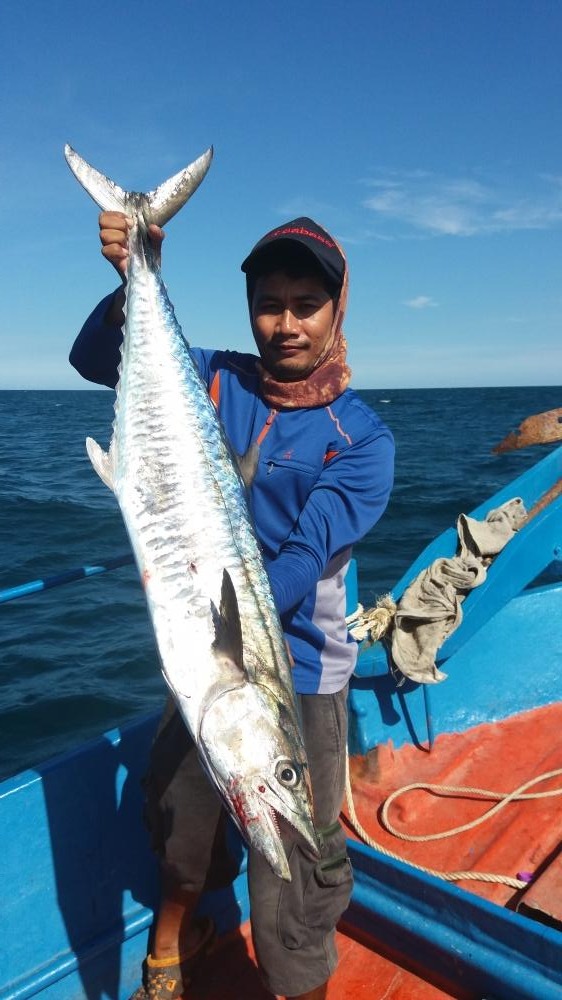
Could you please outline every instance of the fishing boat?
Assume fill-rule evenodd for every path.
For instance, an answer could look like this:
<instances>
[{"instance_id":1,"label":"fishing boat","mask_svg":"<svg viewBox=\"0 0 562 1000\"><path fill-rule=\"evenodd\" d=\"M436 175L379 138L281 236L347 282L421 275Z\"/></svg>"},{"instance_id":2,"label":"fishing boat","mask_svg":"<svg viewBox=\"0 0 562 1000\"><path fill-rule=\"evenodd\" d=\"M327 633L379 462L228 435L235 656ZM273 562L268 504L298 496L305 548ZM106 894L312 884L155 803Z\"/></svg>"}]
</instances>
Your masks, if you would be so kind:
<instances>
[{"instance_id":1,"label":"fishing boat","mask_svg":"<svg viewBox=\"0 0 562 1000\"><path fill-rule=\"evenodd\" d=\"M350 688L350 795L344 813L355 877L352 901L338 929L340 965L330 986L329 999L434 1000L441 997L549 1000L562 997L562 812L559 795L562 779L562 447L557 448L470 514L477 521L518 496L529 513L522 527L487 567L486 580L467 594L462 606L462 621L438 650L436 666L448 679L428 685L397 677L387 642L362 639L357 669ZM149 716L109 732L73 751L8 779L0 785L0 866L2 874L0 1000L79 1000L126 1000L137 986L157 897L157 872L142 822L141 780L157 718ZM190 995L199 1000L268 1000L255 967L250 933L245 849L232 831L232 848L239 860L239 874L228 889L206 893L200 908L216 920L219 939ZM397 605L418 574L437 559L454 557L459 540L453 526L423 550L391 593ZM347 579L349 618L357 620L357 579L355 566ZM119 566L127 558L65 574L58 582ZM30 591L20 587L0 596L5 601Z\"/></svg>"}]
</instances>

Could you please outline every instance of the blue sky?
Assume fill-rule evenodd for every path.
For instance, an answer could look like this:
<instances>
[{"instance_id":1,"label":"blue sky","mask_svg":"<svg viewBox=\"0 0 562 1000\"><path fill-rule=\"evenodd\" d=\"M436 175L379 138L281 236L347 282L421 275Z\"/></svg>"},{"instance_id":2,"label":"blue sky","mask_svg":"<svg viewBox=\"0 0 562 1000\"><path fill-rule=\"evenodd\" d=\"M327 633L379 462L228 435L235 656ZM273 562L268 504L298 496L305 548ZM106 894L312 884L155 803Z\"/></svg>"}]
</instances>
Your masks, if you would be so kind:
<instances>
[{"instance_id":1,"label":"blue sky","mask_svg":"<svg viewBox=\"0 0 562 1000\"><path fill-rule=\"evenodd\" d=\"M67 362L69 347L87 312L114 284L112 271L99 254L95 206L73 179L61 154L65 141L124 187L148 190L214 144L216 157L207 179L184 211L169 224L163 273L185 333L194 345L252 349L240 263L257 238L274 225L301 214L312 215L342 241L350 261L351 289L346 329L356 388L492 385L559 384L562 367L561 325L562 139L562 5L556 0L296 0L122 0L3 0L0 11L1 157L0 201L4 221L0 388L87 388Z\"/></svg>"}]
</instances>

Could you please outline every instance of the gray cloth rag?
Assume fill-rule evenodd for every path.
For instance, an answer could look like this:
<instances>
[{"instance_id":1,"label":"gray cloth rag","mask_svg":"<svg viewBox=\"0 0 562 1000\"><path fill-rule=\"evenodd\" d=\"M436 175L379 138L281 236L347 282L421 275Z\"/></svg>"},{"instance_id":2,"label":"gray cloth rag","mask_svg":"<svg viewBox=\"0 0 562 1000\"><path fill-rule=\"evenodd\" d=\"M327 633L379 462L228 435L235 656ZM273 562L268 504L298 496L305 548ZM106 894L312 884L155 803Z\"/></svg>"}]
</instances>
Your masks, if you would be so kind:
<instances>
[{"instance_id":1,"label":"gray cloth rag","mask_svg":"<svg viewBox=\"0 0 562 1000\"><path fill-rule=\"evenodd\" d=\"M463 514L458 517L459 554L452 558L438 558L411 583L398 603L394 621L391 646L393 663L404 676L418 683L437 683L448 676L438 669L435 663L437 650L462 621L462 603L469 591L486 580L487 567L526 520L526 511L521 498L514 498L498 508L489 512L485 520L480 521Z\"/></svg>"}]
</instances>

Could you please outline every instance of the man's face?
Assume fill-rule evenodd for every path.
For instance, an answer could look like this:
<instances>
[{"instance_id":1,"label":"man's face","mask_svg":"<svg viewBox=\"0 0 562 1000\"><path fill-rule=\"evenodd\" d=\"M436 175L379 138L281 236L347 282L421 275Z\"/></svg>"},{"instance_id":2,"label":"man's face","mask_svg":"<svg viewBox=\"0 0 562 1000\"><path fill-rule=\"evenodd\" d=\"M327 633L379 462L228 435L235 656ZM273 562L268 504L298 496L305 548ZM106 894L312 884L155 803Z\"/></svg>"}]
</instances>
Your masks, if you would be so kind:
<instances>
[{"instance_id":1,"label":"man's face","mask_svg":"<svg viewBox=\"0 0 562 1000\"><path fill-rule=\"evenodd\" d=\"M290 277L281 269L258 278L254 292L251 312L253 333L263 364L269 372L282 381L291 381L303 379L313 370L318 360L324 353L331 339L334 316L334 302L320 279L314 276Z\"/></svg>"}]
</instances>

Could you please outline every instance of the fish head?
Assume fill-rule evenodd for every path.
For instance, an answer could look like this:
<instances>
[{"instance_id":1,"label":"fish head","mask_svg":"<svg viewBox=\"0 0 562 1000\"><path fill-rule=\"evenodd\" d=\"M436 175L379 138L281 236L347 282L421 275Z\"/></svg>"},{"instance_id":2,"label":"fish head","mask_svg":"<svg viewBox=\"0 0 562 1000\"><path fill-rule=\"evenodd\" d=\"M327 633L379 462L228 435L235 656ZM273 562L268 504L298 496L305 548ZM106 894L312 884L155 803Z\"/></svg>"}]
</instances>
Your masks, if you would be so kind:
<instances>
[{"instance_id":1,"label":"fish head","mask_svg":"<svg viewBox=\"0 0 562 1000\"><path fill-rule=\"evenodd\" d=\"M319 850L313 819L312 795L306 755L293 702L267 687L256 683L245 683L228 690L223 689L205 705L199 729L199 744L202 755L242 835L249 845L265 856L274 872L286 881L291 879L284 843L298 840L317 857Z\"/></svg>"}]
</instances>

